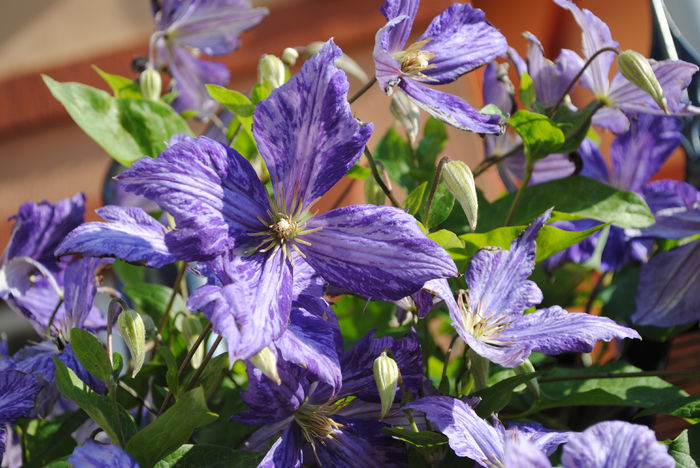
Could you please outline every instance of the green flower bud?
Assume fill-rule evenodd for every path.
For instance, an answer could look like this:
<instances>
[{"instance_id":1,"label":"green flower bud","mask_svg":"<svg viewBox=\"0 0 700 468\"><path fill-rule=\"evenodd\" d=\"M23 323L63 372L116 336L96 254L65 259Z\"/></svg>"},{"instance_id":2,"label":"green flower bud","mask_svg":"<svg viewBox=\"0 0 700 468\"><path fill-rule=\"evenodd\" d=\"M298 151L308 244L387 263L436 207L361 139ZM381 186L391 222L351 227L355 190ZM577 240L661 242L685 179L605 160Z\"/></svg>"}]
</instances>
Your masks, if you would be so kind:
<instances>
[{"instance_id":1,"label":"green flower bud","mask_svg":"<svg viewBox=\"0 0 700 468\"><path fill-rule=\"evenodd\" d=\"M281 58L284 63L291 67L294 66L299 55L299 53L296 49L288 47L284 49Z\"/></svg>"},{"instance_id":2,"label":"green flower bud","mask_svg":"<svg viewBox=\"0 0 700 468\"><path fill-rule=\"evenodd\" d=\"M375 178L370 175L364 181L364 193L366 202L370 204L379 205L383 205L385 202L386 196L384 192L379 185Z\"/></svg>"},{"instance_id":3,"label":"green flower bud","mask_svg":"<svg viewBox=\"0 0 700 468\"><path fill-rule=\"evenodd\" d=\"M154 69L149 67L140 74L139 80L140 86L144 99L154 101L159 101L161 94L162 84L160 72Z\"/></svg>"},{"instance_id":4,"label":"green flower bud","mask_svg":"<svg viewBox=\"0 0 700 468\"><path fill-rule=\"evenodd\" d=\"M396 119L405 129L412 143L416 141L420 129L419 116L419 108L402 92L397 92L392 94L392 98L390 106L391 112Z\"/></svg>"},{"instance_id":5,"label":"green flower bud","mask_svg":"<svg viewBox=\"0 0 700 468\"><path fill-rule=\"evenodd\" d=\"M284 63L277 56L266 54L261 57L258 68L258 77L260 82L267 81L273 89L279 88L285 83L286 71Z\"/></svg>"},{"instance_id":6,"label":"green flower bud","mask_svg":"<svg viewBox=\"0 0 700 468\"><path fill-rule=\"evenodd\" d=\"M624 50L618 57L618 67L622 75L638 87L649 94L664 112L668 113L667 102L659 82L650 64L648 59L641 54L632 50Z\"/></svg>"},{"instance_id":7,"label":"green flower bud","mask_svg":"<svg viewBox=\"0 0 700 468\"><path fill-rule=\"evenodd\" d=\"M380 356L374 360L373 371L376 384L379 392L381 404L381 414L380 419L384 418L393 404L400 376L400 372L397 364L394 359L389 357L384 350Z\"/></svg>"},{"instance_id":8,"label":"green flower bud","mask_svg":"<svg viewBox=\"0 0 700 468\"><path fill-rule=\"evenodd\" d=\"M189 315L182 321L182 335L187 345L187 349L190 350L200 336L203 329L201 322L195 315ZM204 346L199 346L191 358L191 364L193 368L197 369L201 364L204 357L204 353L205 351Z\"/></svg>"},{"instance_id":9,"label":"green flower bud","mask_svg":"<svg viewBox=\"0 0 700 468\"><path fill-rule=\"evenodd\" d=\"M346 73L356 78L362 82L367 82L369 79L366 73L358 63L349 56L343 53L340 57L335 60L335 65ZM316 41L309 44L304 48L304 52L307 57L310 57L320 50L324 43Z\"/></svg>"},{"instance_id":10,"label":"green flower bud","mask_svg":"<svg viewBox=\"0 0 700 468\"><path fill-rule=\"evenodd\" d=\"M442 179L448 189L460 204L468 219L471 229L475 230L477 224L478 208L478 202L474 178L470 169L464 162L458 161L449 161L444 165L442 173Z\"/></svg>"},{"instance_id":11,"label":"green flower bud","mask_svg":"<svg viewBox=\"0 0 700 468\"><path fill-rule=\"evenodd\" d=\"M141 317L136 311L128 309L122 312L118 317L117 322L120 333L131 353L133 362L132 378L136 376L140 370L144 362L146 352L145 347L146 342L145 335L145 328L144 323Z\"/></svg>"},{"instance_id":12,"label":"green flower bud","mask_svg":"<svg viewBox=\"0 0 700 468\"><path fill-rule=\"evenodd\" d=\"M249 359L250 363L260 370L263 374L279 385L282 383L277 371L277 358L276 353L272 351L269 347L266 347Z\"/></svg>"}]
</instances>

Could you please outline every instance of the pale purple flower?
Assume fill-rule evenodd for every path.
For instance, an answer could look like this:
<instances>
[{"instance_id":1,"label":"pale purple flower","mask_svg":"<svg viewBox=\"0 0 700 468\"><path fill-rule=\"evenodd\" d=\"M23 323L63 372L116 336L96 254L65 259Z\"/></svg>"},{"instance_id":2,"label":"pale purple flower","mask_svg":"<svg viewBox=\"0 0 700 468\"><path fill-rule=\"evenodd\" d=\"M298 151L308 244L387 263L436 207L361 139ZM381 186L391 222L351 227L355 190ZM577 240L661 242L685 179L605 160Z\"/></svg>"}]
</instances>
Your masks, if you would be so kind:
<instances>
[{"instance_id":1,"label":"pale purple flower","mask_svg":"<svg viewBox=\"0 0 700 468\"><path fill-rule=\"evenodd\" d=\"M650 95L630 82L619 72L610 80L610 71L616 56L614 52L608 51L595 58L583 74L582 85L592 91L606 107L596 112L593 118L594 123L618 133L626 131L629 125L628 115L624 112L662 115L666 113L654 101ZM667 60L650 64L666 98L669 112L678 115L695 113L696 109L690 106L685 91L693 75L699 69L696 65L679 60ZM582 46L583 58L587 60L600 50L607 47L617 48L618 42L613 40L608 26L590 11L578 8L575 3L569 0L553 0L560 6L570 11L582 30Z\"/></svg>"},{"instance_id":2,"label":"pale purple flower","mask_svg":"<svg viewBox=\"0 0 700 468\"><path fill-rule=\"evenodd\" d=\"M534 268L535 262L536 236L549 217L549 211L536 220L517 238L511 243L510 250L506 251L496 248L483 248L475 254L465 275L468 291L461 291L456 302L445 280L439 293L445 301L455 328L460 336L474 352L504 367L514 367L525 361L533 350L546 354L558 354L566 352L590 352L597 341L609 341L616 338L640 338L636 331L620 325L607 318L581 313L570 313L558 306L554 306L523 315L526 309L538 305L543 299L542 292L534 282L527 280Z\"/></svg>"},{"instance_id":3,"label":"pale purple flower","mask_svg":"<svg viewBox=\"0 0 700 468\"><path fill-rule=\"evenodd\" d=\"M460 98L424 85L438 85L452 82L464 74L487 63L506 52L507 44L503 35L486 20L483 12L466 4L454 4L434 19L423 34L412 45L407 43L419 4L419 0L387 0L381 9L388 23L377 32L375 40L374 57L377 80L383 91L390 94L397 88L419 107L435 117L455 127L480 133L501 133L500 116L482 114Z\"/></svg>"},{"instance_id":4,"label":"pale purple flower","mask_svg":"<svg viewBox=\"0 0 700 468\"><path fill-rule=\"evenodd\" d=\"M207 94L205 83L224 85L229 82L229 71L223 63L202 60L193 55L192 50L200 51L211 56L216 56L231 53L240 46L239 34L258 24L267 14L267 8L251 8L249 0L161 0L158 8L154 10L157 31L151 40L153 45L151 60L155 61L157 67L167 67L175 82L175 89L179 93L172 105L179 111L196 110L202 118L208 118L216 106L215 101Z\"/></svg>"},{"instance_id":5,"label":"pale purple flower","mask_svg":"<svg viewBox=\"0 0 700 468\"><path fill-rule=\"evenodd\" d=\"M83 445L77 446L67 460L73 466L80 468L84 467L87 468L139 468L138 463L126 452L116 445L112 444L105 444L89 439Z\"/></svg>"}]
</instances>

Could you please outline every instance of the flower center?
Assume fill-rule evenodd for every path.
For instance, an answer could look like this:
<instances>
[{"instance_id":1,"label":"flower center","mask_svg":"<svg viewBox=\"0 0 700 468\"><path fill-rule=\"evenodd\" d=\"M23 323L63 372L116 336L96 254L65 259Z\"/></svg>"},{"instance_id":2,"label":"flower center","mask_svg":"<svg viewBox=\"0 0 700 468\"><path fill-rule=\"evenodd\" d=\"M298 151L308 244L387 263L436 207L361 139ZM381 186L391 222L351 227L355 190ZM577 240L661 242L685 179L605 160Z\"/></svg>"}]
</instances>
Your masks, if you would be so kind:
<instances>
[{"instance_id":1,"label":"flower center","mask_svg":"<svg viewBox=\"0 0 700 468\"><path fill-rule=\"evenodd\" d=\"M458 296L458 304L462 313L461 324L467 332L480 341L495 345L501 345L510 344L510 343L497 338L510 323L506 315L498 316L495 313L487 316L483 314L479 307L475 310L471 307L467 291L461 290Z\"/></svg>"},{"instance_id":2,"label":"flower center","mask_svg":"<svg viewBox=\"0 0 700 468\"><path fill-rule=\"evenodd\" d=\"M307 402L302 405L294 414L294 419L299 425L305 438L311 444L314 454L316 451L315 443L318 442L324 445L330 440L335 440L335 434L346 426L330 418L335 414L350 403L353 398L345 398L332 402L328 402L321 405L314 405Z\"/></svg>"},{"instance_id":3,"label":"flower center","mask_svg":"<svg viewBox=\"0 0 700 468\"><path fill-rule=\"evenodd\" d=\"M403 73L414 78L424 80L436 80L427 76L422 71L430 69L437 67L436 65L428 63L437 55L428 51L422 50L423 46L433 39L429 38L412 44L404 50L393 54L394 58L399 62Z\"/></svg>"}]
</instances>

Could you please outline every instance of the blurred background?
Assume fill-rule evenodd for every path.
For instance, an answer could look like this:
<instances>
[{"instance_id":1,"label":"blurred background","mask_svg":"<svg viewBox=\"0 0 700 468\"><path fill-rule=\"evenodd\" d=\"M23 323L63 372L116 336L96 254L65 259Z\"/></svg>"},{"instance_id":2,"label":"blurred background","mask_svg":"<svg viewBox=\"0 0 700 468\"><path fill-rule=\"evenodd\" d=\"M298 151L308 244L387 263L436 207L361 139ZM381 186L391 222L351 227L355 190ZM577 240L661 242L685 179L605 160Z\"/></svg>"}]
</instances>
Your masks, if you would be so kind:
<instances>
[{"instance_id":1,"label":"blurred background","mask_svg":"<svg viewBox=\"0 0 700 468\"><path fill-rule=\"evenodd\" d=\"M147 45L153 26L148 0L25 0L1 2L0 10L0 221L0 250L7 244L12 226L8 219L24 201L58 200L82 191L88 199L87 218L95 220L94 209L101 205L101 187L111 159L74 124L63 108L49 93L39 75L46 74L59 81L75 81L106 89L106 85L91 68L93 64L108 72L135 78L130 66L133 59L147 54ZM271 13L260 25L243 35L242 47L231 55L217 58L230 66L232 78L230 88L246 91L255 83L258 58L264 53L280 54L286 46L300 46L334 37L337 44L363 67L369 76L373 75L372 51L375 33L385 22L379 10L383 0L253 0L254 5L268 7ZM520 34L527 29L540 38L549 57L556 57L563 46L580 52L580 30L569 13L548 0L474 0L474 5L485 10L488 19L506 35L510 44L524 55L525 41ZM653 21L648 1L576 0L579 6L591 10L609 25L621 49L633 49L649 55ZM357 117L375 123L374 144L394 122L388 109L389 100L376 86L352 105ZM445 154L474 166L483 159L482 141L479 136L449 128L450 140ZM464 98L476 107L481 107L481 73L480 69L449 85L447 90ZM433 17L452 3L448 0L424 0L420 7L413 33L420 34ZM27 327L24 320L0 305L0 331L12 335ZM489 170L478 182L490 199L504 190L494 170ZM680 153L663 168L664 177L683 178L684 159ZM348 202L361 201L362 184L355 184L348 196ZM347 186L344 180L326 197L333 202ZM351 94L365 83L351 79ZM699 19L681 15L692 26ZM697 362L684 362L680 367L698 366Z\"/></svg>"}]
</instances>

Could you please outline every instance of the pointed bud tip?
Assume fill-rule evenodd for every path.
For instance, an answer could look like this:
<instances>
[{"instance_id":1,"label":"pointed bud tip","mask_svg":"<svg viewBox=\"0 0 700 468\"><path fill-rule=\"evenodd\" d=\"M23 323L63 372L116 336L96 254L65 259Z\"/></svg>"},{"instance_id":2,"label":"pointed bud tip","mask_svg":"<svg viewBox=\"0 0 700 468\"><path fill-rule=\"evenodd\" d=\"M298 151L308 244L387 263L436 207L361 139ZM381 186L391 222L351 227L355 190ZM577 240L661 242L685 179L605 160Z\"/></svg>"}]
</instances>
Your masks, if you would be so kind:
<instances>
[{"instance_id":1,"label":"pointed bud tip","mask_svg":"<svg viewBox=\"0 0 700 468\"><path fill-rule=\"evenodd\" d=\"M269 347L265 347L260 351L249 359L249 362L262 372L267 377L278 385L280 385L281 381L277 369L277 358L276 353L272 351Z\"/></svg>"},{"instance_id":2,"label":"pointed bud tip","mask_svg":"<svg viewBox=\"0 0 700 468\"><path fill-rule=\"evenodd\" d=\"M618 67L622 75L628 80L642 90L649 94L664 112L668 114L667 104L663 90L650 64L648 59L641 54L633 50L624 50L618 57Z\"/></svg>"},{"instance_id":3,"label":"pointed bud tip","mask_svg":"<svg viewBox=\"0 0 700 468\"><path fill-rule=\"evenodd\" d=\"M117 323L119 331L127 346L132 356L133 365L132 378L137 375L144 363L146 353L145 348L146 341L145 334L145 326L142 318L135 310L127 309L120 314L117 319Z\"/></svg>"},{"instance_id":4,"label":"pointed bud tip","mask_svg":"<svg viewBox=\"0 0 700 468\"><path fill-rule=\"evenodd\" d=\"M459 203L466 215L472 231L476 229L478 217L478 199L473 175L468 165L461 161L452 160L444 164L442 175L442 179L448 189Z\"/></svg>"},{"instance_id":5,"label":"pointed bud tip","mask_svg":"<svg viewBox=\"0 0 700 468\"><path fill-rule=\"evenodd\" d=\"M381 412L380 419L383 419L389 411L395 399L400 373L398 366L395 360L387 355L386 352L382 352L374 361L373 370L375 381L379 392L381 404Z\"/></svg>"}]
</instances>

